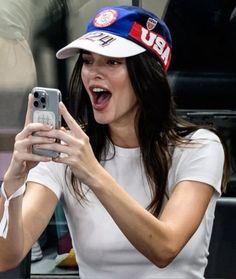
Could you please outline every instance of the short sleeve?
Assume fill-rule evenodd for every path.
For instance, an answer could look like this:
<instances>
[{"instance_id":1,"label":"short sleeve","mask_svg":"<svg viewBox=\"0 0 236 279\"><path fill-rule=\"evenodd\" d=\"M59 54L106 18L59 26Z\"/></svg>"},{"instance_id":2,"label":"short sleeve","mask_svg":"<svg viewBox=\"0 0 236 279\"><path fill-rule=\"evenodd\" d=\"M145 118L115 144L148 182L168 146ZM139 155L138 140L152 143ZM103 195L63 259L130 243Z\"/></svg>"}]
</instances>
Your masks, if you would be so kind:
<instances>
[{"instance_id":1,"label":"short sleeve","mask_svg":"<svg viewBox=\"0 0 236 279\"><path fill-rule=\"evenodd\" d=\"M177 148L176 152L173 159L175 166L175 184L181 181L186 180L192 180L201 182L206 183L210 185L217 191L220 196L221 192L221 186L223 173L224 159L224 152L223 147L217 135L214 134L214 133L204 129L200 129L191 136L191 138L195 142L189 147Z\"/></svg>"},{"instance_id":2,"label":"short sleeve","mask_svg":"<svg viewBox=\"0 0 236 279\"><path fill-rule=\"evenodd\" d=\"M40 162L35 168L31 169L28 175L26 183L27 182L32 181L43 185L48 188L53 192L54 192L58 199L60 199L63 191L63 186L65 183L65 166L62 164L58 164L54 162L46 162L48 163Z\"/></svg>"}]
</instances>

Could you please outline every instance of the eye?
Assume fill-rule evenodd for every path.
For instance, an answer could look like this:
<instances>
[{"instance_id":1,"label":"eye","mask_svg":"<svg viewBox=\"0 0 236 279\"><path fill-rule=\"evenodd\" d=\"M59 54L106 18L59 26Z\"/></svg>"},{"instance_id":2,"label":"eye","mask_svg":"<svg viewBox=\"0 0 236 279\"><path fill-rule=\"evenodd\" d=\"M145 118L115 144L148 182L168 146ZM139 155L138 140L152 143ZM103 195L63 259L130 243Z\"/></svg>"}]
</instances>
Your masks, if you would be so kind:
<instances>
[{"instance_id":1,"label":"eye","mask_svg":"<svg viewBox=\"0 0 236 279\"><path fill-rule=\"evenodd\" d=\"M90 57L86 56L84 56L83 54L82 59L83 64L91 64L92 63L92 59Z\"/></svg>"},{"instance_id":2,"label":"eye","mask_svg":"<svg viewBox=\"0 0 236 279\"><path fill-rule=\"evenodd\" d=\"M108 59L107 64L112 65L116 65L121 64L121 61L117 59L115 59L111 58L113 59Z\"/></svg>"},{"instance_id":3,"label":"eye","mask_svg":"<svg viewBox=\"0 0 236 279\"><path fill-rule=\"evenodd\" d=\"M83 64L88 64L86 65L91 64L91 61L88 59L83 59Z\"/></svg>"}]
</instances>

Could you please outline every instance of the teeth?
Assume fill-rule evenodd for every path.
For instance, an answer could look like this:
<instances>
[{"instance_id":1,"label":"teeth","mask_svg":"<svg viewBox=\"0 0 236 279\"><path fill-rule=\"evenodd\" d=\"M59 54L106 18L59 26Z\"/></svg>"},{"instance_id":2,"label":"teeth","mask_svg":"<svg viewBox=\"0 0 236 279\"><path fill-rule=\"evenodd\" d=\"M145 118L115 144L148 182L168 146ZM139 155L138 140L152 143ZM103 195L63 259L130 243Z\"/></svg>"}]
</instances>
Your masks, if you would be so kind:
<instances>
[{"instance_id":1,"label":"teeth","mask_svg":"<svg viewBox=\"0 0 236 279\"><path fill-rule=\"evenodd\" d=\"M93 92L103 92L107 90L100 88L93 88Z\"/></svg>"}]
</instances>

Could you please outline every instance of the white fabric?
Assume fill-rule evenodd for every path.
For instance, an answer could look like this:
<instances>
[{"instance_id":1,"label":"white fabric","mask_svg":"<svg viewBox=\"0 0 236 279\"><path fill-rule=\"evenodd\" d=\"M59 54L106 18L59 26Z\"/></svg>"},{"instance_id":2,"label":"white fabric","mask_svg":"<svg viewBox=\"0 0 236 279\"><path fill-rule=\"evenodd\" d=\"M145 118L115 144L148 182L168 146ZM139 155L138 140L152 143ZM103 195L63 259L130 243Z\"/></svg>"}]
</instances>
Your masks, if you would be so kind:
<instances>
[{"instance_id":1,"label":"white fabric","mask_svg":"<svg viewBox=\"0 0 236 279\"><path fill-rule=\"evenodd\" d=\"M2 183L1 190L2 194L5 199L4 206L4 210L2 218L0 222L0 237L7 238L8 229L9 225L9 207L10 201L14 198L18 197L24 194L26 188L25 184L23 185L15 192L8 198L5 192L4 185L4 183Z\"/></svg>"},{"instance_id":2,"label":"white fabric","mask_svg":"<svg viewBox=\"0 0 236 279\"><path fill-rule=\"evenodd\" d=\"M198 140L203 144L186 148L176 148L173 155L173 162L169 172L168 183L168 191L170 195L178 182L186 179L204 182L214 187L215 191L200 226L187 244L170 265L162 269L155 266L134 248L125 237L91 190L86 193L89 200L81 206L68 189L64 180L65 166L54 163L42 163L29 173L28 181L34 181L44 185L51 189L62 202L77 256L81 278L94 279L126 279L135 278L139 279L174 278L203 278L204 270L207 263L208 249L214 216L215 204L222 190L220 190L224 157L223 149L216 135L205 130L199 130L191 137ZM140 158L140 148L128 149L116 147L116 153L115 157L102 163L104 167L128 193L132 196L145 208L149 203L150 193Z\"/></svg>"},{"instance_id":3,"label":"white fabric","mask_svg":"<svg viewBox=\"0 0 236 279\"><path fill-rule=\"evenodd\" d=\"M65 47L61 49L56 53L56 57L60 59L68 58L78 53L80 49L82 49L102 55L110 57L114 57L119 58L128 57L136 55L146 51L146 49L133 42L129 40L104 31L100 32L91 32L87 33L83 36L75 40ZM104 40L108 40L109 37L109 43L104 44ZM125 53L124 51L125 48Z\"/></svg>"}]
</instances>

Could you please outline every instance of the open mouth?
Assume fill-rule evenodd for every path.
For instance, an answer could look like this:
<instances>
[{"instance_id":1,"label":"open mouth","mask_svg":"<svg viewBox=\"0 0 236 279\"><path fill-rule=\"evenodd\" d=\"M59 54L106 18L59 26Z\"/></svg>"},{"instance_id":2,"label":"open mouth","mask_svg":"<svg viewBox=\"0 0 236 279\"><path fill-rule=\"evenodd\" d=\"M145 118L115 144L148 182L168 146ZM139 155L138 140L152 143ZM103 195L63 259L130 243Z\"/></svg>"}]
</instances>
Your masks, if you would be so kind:
<instances>
[{"instance_id":1,"label":"open mouth","mask_svg":"<svg viewBox=\"0 0 236 279\"><path fill-rule=\"evenodd\" d=\"M108 90L98 87L96 87L92 89L93 101L93 105L95 109L103 109L108 103L112 95Z\"/></svg>"}]
</instances>

